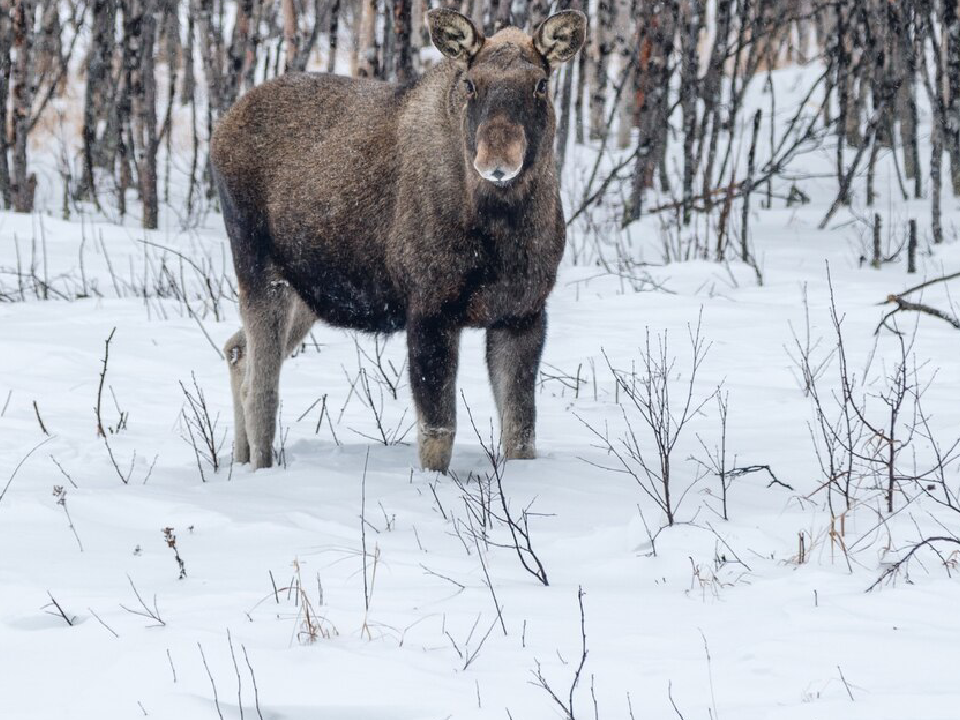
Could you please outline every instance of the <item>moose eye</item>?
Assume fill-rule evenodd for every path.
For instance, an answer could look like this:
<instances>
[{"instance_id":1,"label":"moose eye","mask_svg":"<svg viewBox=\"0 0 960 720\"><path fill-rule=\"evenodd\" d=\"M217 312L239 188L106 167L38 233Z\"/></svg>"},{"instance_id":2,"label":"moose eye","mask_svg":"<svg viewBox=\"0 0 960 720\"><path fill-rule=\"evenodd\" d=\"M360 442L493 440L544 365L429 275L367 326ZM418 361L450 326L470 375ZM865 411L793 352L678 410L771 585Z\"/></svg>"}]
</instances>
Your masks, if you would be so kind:
<instances>
[{"instance_id":1,"label":"moose eye","mask_svg":"<svg viewBox=\"0 0 960 720\"><path fill-rule=\"evenodd\" d=\"M543 96L547 94L548 88L548 80L545 78L539 80L535 88L535 94L539 96Z\"/></svg>"},{"instance_id":2,"label":"moose eye","mask_svg":"<svg viewBox=\"0 0 960 720\"><path fill-rule=\"evenodd\" d=\"M468 78L464 78L463 82L464 88L467 94L471 96L476 95L476 87L474 83Z\"/></svg>"}]
</instances>

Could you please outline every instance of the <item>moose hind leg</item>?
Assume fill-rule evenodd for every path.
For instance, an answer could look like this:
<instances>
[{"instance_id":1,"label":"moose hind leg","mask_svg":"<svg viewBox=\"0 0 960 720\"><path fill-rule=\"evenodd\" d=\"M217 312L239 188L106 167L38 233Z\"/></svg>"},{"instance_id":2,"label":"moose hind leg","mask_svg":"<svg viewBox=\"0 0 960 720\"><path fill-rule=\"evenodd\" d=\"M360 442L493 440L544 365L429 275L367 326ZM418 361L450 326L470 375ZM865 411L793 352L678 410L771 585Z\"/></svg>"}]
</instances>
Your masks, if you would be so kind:
<instances>
[{"instance_id":1,"label":"moose hind leg","mask_svg":"<svg viewBox=\"0 0 960 720\"><path fill-rule=\"evenodd\" d=\"M250 451L250 458L254 469L271 467L273 460L273 448L279 404L279 381L281 366L291 345L289 335L293 325L292 317L300 301L284 280L273 279L256 292L244 293L240 301L247 347L246 372L243 410Z\"/></svg>"},{"instance_id":2,"label":"moose hind leg","mask_svg":"<svg viewBox=\"0 0 960 720\"><path fill-rule=\"evenodd\" d=\"M489 375L501 424L502 445L507 459L531 459L536 457L535 438L536 411L535 404L535 385L544 343L546 326L546 313L542 312L518 322L514 321L489 328L486 337L486 355Z\"/></svg>"},{"instance_id":3,"label":"moose hind leg","mask_svg":"<svg viewBox=\"0 0 960 720\"><path fill-rule=\"evenodd\" d=\"M409 323L407 336L411 385L418 416L418 443L420 463L423 469L446 473L449 468L456 428L456 383L459 337L459 330L437 320L417 320Z\"/></svg>"},{"instance_id":4,"label":"moose hind leg","mask_svg":"<svg viewBox=\"0 0 960 720\"><path fill-rule=\"evenodd\" d=\"M233 461L246 464L250 459L250 449L248 440L244 410L245 385L247 358L246 336L243 330L238 330L227 342L224 348L225 355L230 375L234 414L234 432Z\"/></svg>"}]
</instances>

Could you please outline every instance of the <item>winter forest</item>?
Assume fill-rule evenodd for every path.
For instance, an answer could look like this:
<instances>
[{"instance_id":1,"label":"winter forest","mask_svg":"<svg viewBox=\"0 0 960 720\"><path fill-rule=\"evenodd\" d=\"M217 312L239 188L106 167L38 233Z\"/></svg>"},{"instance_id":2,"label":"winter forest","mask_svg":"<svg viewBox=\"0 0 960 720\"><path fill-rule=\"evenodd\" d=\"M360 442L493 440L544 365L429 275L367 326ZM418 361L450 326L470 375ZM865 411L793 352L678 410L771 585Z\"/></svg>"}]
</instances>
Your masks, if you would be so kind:
<instances>
[{"instance_id":1,"label":"winter forest","mask_svg":"<svg viewBox=\"0 0 960 720\"><path fill-rule=\"evenodd\" d=\"M960 716L960 297L960 1L948 0L0 0L0 717L15 720L173 718L188 720L443 720L458 719L953 720ZM414 325L392 335L310 323L286 346L265 468L238 462L236 392L252 396L253 369L231 389L239 328L250 334L250 290L227 233L248 204L268 201L258 185L239 203L224 202L212 137L251 91L295 73L332 73L373 98L389 82L398 108L452 63L449 45L490 47L519 27L534 53L572 36L549 22L570 9L587 16L583 47L561 63L543 55L549 81L523 101L553 106L542 172L562 204L563 253L545 307L545 346L528 382L536 408L536 455L511 452L507 371L489 343L494 321L467 323L454 340L448 394L456 432L447 473L424 469L425 393L437 391L417 361ZM306 105L291 134L304 139L305 168L337 168L373 197L393 195L392 177L348 176L363 133L379 121L344 103L338 127L360 128L309 153L326 126ZM473 147L470 103L482 94L459 74L449 92L452 126L422 114L423 157L438 133L463 132L465 188L488 180ZM226 149L264 167L290 158L243 118L244 143ZM283 207L327 207L324 186L297 176ZM467 20L438 32L437 8L459 11ZM383 273L364 266L368 288L388 285ZM293 315L276 321L292 337ZM381 203L355 209L374 217Z\"/></svg>"}]
</instances>

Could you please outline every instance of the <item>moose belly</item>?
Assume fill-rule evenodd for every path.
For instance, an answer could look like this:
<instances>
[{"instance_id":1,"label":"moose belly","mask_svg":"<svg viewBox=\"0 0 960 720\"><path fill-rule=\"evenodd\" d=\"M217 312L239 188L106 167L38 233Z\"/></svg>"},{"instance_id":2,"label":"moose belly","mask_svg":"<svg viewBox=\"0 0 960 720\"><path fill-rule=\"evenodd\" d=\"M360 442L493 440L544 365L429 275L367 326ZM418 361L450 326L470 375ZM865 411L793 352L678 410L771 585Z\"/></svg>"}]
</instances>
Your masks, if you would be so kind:
<instances>
[{"instance_id":1,"label":"moose belly","mask_svg":"<svg viewBox=\"0 0 960 720\"><path fill-rule=\"evenodd\" d=\"M377 272L373 269L344 267L343 263L328 263L318 262L305 265L287 264L284 274L285 278L319 319L331 325L368 332L389 333L401 330L405 327L406 306L402 298L394 292L385 272Z\"/></svg>"}]
</instances>

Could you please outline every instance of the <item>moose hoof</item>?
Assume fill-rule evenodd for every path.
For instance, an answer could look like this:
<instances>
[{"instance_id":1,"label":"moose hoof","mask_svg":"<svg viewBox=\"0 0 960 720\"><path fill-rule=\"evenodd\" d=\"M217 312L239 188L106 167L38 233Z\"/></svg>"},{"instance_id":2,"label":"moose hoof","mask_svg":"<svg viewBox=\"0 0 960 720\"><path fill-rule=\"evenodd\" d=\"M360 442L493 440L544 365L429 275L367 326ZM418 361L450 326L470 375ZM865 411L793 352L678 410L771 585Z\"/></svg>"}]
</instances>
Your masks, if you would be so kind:
<instances>
[{"instance_id":1,"label":"moose hoof","mask_svg":"<svg viewBox=\"0 0 960 720\"><path fill-rule=\"evenodd\" d=\"M265 451L259 451L259 450L252 452L252 463L253 469L263 469L272 467L273 461L272 451L268 449Z\"/></svg>"},{"instance_id":2,"label":"moose hoof","mask_svg":"<svg viewBox=\"0 0 960 720\"><path fill-rule=\"evenodd\" d=\"M246 464L250 462L250 449L248 443L237 443L234 447L233 459L235 463Z\"/></svg>"},{"instance_id":3,"label":"moose hoof","mask_svg":"<svg viewBox=\"0 0 960 720\"><path fill-rule=\"evenodd\" d=\"M440 472L446 474L449 468L452 453L453 441L453 431L445 429L424 429L420 431L419 446L420 463L423 470Z\"/></svg>"},{"instance_id":4,"label":"moose hoof","mask_svg":"<svg viewBox=\"0 0 960 720\"><path fill-rule=\"evenodd\" d=\"M535 446L533 443L525 443L507 448L505 453L506 459L511 460L522 459L520 460L535 459L537 456Z\"/></svg>"}]
</instances>

